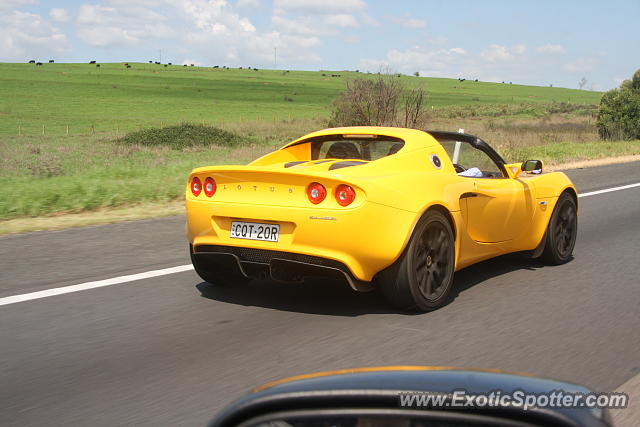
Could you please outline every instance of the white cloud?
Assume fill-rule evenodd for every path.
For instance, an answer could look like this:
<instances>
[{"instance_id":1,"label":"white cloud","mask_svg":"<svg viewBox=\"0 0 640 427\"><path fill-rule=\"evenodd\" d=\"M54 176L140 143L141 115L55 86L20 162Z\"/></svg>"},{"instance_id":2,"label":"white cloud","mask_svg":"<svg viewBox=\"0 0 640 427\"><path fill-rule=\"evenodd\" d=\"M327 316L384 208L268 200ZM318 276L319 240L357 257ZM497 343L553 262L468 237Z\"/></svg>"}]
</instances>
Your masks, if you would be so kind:
<instances>
[{"instance_id":1,"label":"white cloud","mask_svg":"<svg viewBox=\"0 0 640 427\"><path fill-rule=\"evenodd\" d=\"M526 46L522 44L518 44L512 47L511 48L503 45L491 44L488 48L481 52L481 57L489 62L500 62L511 61L522 55L526 52Z\"/></svg>"},{"instance_id":2,"label":"white cloud","mask_svg":"<svg viewBox=\"0 0 640 427\"><path fill-rule=\"evenodd\" d=\"M425 42L430 44L437 45L446 45L449 41L447 37L443 36L432 36L434 37L429 37L425 39Z\"/></svg>"},{"instance_id":3,"label":"white cloud","mask_svg":"<svg viewBox=\"0 0 640 427\"><path fill-rule=\"evenodd\" d=\"M330 15L325 18L324 21L326 25L343 28L355 28L359 27L359 23L356 20L353 15L347 14L338 14L334 15Z\"/></svg>"},{"instance_id":4,"label":"white cloud","mask_svg":"<svg viewBox=\"0 0 640 427\"><path fill-rule=\"evenodd\" d=\"M356 28L360 25L352 15L343 14L339 15L327 15L323 17L303 16L299 16L294 18L290 18L276 14L272 18L272 25L281 33L292 35L312 35L316 36L327 35L333 36L338 35L338 29L343 28Z\"/></svg>"},{"instance_id":5,"label":"white cloud","mask_svg":"<svg viewBox=\"0 0 640 427\"><path fill-rule=\"evenodd\" d=\"M536 48L536 51L540 53L555 54L563 54L565 53L565 49L562 45L554 44L546 44L548 45L543 45Z\"/></svg>"},{"instance_id":6,"label":"white cloud","mask_svg":"<svg viewBox=\"0 0 640 427\"><path fill-rule=\"evenodd\" d=\"M362 0L324 0L320 1L316 0L274 0L274 6L276 14L294 13L313 14L331 14L358 11L364 9L366 5Z\"/></svg>"},{"instance_id":7,"label":"white cloud","mask_svg":"<svg viewBox=\"0 0 640 427\"><path fill-rule=\"evenodd\" d=\"M37 0L2 0L0 3L0 11L13 11L14 9L18 9L28 5L34 5L38 3Z\"/></svg>"},{"instance_id":8,"label":"white cloud","mask_svg":"<svg viewBox=\"0 0 640 427\"><path fill-rule=\"evenodd\" d=\"M12 60L21 61L33 59L46 59L53 58L57 55L68 52L70 48L66 35L59 29L37 14L15 10L9 13L0 15L0 25L2 29L0 36L0 60L8 61Z\"/></svg>"},{"instance_id":9,"label":"white cloud","mask_svg":"<svg viewBox=\"0 0 640 427\"><path fill-rule=\"evenodd\" d=\"M503 61L508 60L512 58L512 56L507 47L501 45L491 44L488 49L484 50L481 54L481 56L490 62Z\"/></svg>"},{"instance_id":10,"label":"white cloud","mask_svg":"<svg viewBox=\"0 0 640 427\"><path fill-rule=\"evenodd\" d=\"M391 20L393 24L407 28L412 29L421 29L426 27L426 23L424 20L413 17L408 13L400 17L392 17Z\"/></svg>"},{"instance_id":11,"label":"white cloud","mask_svg":"<svg viewBox=\"0 0 640 427\"><path fill-rule=\"evenodd\" d=\"M415 47L404 51L394 49L388 52L384 60L367 60L361 61L362 68L366 70L375 72L381 69L387 69L396 70L408 74L419 71L421 75L426 75L440 77L456 75L464 75L464 71L459 67L465 63L467 52L464 48L450 48L426 49L419 47ZM452 69L457 69L457 72L451 72Z\"/></svg>"},{"instance_id":12,"label":"white cloud","mask_svg":"<svg viewBox=\"0 0 640 427\"><path fill-rule=\"evenodd\" d=\"M327 34L326 28L319 28L315 25L313 20L307 17L303 17L295 19L291 19L278 15L274 15L272 18L272 23L277 30L284 33L291 34L313 35L322 34Z\"/></svg>"},{"instance_id":13,"label":"white cloud","mask_svg":"<svg viewBox=\"0 0 640 427\"><path fill-rule=\"evenodd\" d=\"M66 9L60 8L52 8L49 12L49 14L52 19L57 22L65 23L69 21L69 15Z\"/></svg>"},{"instance_id":14,"label":"white cloud","mask_svg":"<svg viewBox=\"0 0 640 427\"><path fill-rule=\"evenodd\" d=\"M260 7L260 0L236 0L236 5L238 8L253 9Z\"/></svg>"},{"instance_id":15,"label":"white cloud","mask_svg":"<svg viewBox=\"0 0 640 427\"><path fill-rule=\"evenodd\" d=\"M579 58L573 61L563 64L562 69L565 71L573 73L589 71L594 69L600 62L600 58L596 56L589 57Z\"/></svg>"},{"instance_id":16,"label":"white cloud","mask_svg":"<svg viewBox=\"0 0 640 427\"><path fill-rule=\"evenodd\" d=\"M318 23L309 22L308 24L282 17L274 17L273 24L277 29L273 31L258 31L248 18L237 13L229 2L222 0L177 0L176 4L187 21L189 29L184 32L183 38L189 45L190 52L198 52L202 57L215 64L260 66L260 64L273 64L274 48L277 48L278 62L293 65L320 62L320 57L312 50L322 44L314 31L306 31L310 24L313 29Z\"/></svg>"},{"instance_id":17,"label":"white cloud","mask_svg":"<svg viewBox=\"0 0 640 427\"><path fill-rule=\"evenodd\" d=\"M175 33L168 21L167 17L145 6L133 1L126 5L119 1L109 1L106 6L85 4L79 7L77 21L77 33L82 40L95 47L132 46L140 44L153 38L172 37Z\"/></svg>"}]
</instances>

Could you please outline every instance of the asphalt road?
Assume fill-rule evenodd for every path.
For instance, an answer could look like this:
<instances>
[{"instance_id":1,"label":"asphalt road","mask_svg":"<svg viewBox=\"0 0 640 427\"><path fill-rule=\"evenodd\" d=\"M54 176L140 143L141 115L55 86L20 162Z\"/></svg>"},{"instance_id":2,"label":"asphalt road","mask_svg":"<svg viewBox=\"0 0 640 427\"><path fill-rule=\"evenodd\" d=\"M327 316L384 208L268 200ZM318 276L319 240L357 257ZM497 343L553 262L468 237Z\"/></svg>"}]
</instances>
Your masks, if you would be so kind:
<instances>
[{"instance_id":1,"label":"asphalt road","mask_svg":"<svg viewBox=\"0 0 640 427\"><path fill-rule=\"evenodd\" d=\"M446 365L513 370L580 383L599 391L613 390L640 373L640 187L581 198L578 237L574 260L563 266L549 267L511 255L476 265L456 274L457 297L452 304L429 314L407 315L388 310L378 293L358 294L339 284L318 282L302 285L285 285L267 282L255 283L244 289L219 289L203 282L191 271L24 302L0 306L0 426L59 425L203 425L219 409L254 386L286 376L322 370L393 364ZM31 233L0 238L0 298L189 263L182 217L175 217L61 231ZM640 163L569 171L580 193L640 182Z\"/></svg>"}]
</instances>

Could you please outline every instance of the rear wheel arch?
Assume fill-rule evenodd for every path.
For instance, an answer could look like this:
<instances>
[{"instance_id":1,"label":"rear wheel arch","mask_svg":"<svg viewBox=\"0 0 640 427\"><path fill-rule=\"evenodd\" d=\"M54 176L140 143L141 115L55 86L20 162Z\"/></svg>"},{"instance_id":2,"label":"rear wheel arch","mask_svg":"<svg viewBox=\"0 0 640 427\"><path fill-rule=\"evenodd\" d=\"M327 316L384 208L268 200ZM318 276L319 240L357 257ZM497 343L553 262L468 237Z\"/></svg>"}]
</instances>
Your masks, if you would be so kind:
<instances>
[{"instance_id":1,"label":"rear wheel arch","mask_svg":"<svg viewBox=\"0 0 640 427\"><path fill-rule=\"evenodd\" d=\"M428 213L435 210L443 214L448 221L450 226L453 233L454 241L457 239L457 229L456 224L449 210L443 205L439 204L435 204L428 207L422 214L418 222L428 215Z\"/></svg>"}]
</instances>

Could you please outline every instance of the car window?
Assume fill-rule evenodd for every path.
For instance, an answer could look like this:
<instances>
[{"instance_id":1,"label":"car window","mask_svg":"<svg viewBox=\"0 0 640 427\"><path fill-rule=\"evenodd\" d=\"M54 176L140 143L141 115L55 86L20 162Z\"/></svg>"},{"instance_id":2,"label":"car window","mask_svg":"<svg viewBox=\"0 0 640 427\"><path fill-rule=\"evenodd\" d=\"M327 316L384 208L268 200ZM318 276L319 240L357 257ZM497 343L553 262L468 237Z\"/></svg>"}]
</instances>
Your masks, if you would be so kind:
<instances>
[{"instance_id":1,"label":"car window","mask_svg":"<svg viewBox=\"0 0 640 427\"><path fill-rule=\"evenodd\" d=\"M439 141L449 156L456 169L456 172L461 176L484 178L502 178L503 174L498 165L484 152L476 148L469 143L449 140Z\"/></svg>"},{"instance_id":2,"label":"car window","mask_svg":"<svg viewBox=\"0 0 640 427\"><path fill-rule=\"evenodd\" d=\"M311 149L312 155L312 160L327 159L347 159L376 160L396 153L401 150L404 145L403 141L396 138L378 138L371 140L357 139L338 138L334 139L313 141Z\"/></svg>"}]
</instances>

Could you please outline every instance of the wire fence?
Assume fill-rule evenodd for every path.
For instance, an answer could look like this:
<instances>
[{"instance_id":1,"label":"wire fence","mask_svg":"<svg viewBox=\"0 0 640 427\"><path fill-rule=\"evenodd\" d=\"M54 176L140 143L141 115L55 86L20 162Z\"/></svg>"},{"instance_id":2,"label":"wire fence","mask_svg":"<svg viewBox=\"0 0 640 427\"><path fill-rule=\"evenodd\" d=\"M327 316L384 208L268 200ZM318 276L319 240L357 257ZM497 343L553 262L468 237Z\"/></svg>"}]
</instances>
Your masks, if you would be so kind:
<instances>
[{"instance_id":1,"label":"wire fence","mask_svg":"<svg viewBox=\"0 0 640 427\"><path fill-rule=\"evenodd\" d=\"M15 135L20 136L44 136L48 135L59 136L83 136L99 134L114 134L118 136L139 130L158 127L162 128L179 125L183 123L201 124L203 126L210 126L223 128L228 125L256 123L290 123L296 120L310 119L303 117L293 117L289 114L285 116L275 116L271 117L259 116L247 118L242 116L234 120L225 119L213 120L193 120L185 119L177 121L146 122L137 124L117 124L108 125L102 124L98 125L94 124L74 124L58 125L18 124L15 129ZM13 133L10 130L4 134Z\"/></svg>"}]
</instances>

